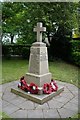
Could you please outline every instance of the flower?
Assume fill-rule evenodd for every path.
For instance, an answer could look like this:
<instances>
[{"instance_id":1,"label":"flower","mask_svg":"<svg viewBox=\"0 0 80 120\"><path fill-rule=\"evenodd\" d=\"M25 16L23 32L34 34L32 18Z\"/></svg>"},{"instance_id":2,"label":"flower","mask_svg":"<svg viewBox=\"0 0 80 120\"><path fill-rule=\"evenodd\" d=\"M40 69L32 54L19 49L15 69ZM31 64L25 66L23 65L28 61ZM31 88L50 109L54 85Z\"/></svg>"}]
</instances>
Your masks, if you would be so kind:
<instances>
[{"instance_id":1,"label":"flower","mask_svg":"<svg viewBox=\"0 0 80 120\"><path fill-rule=\"evenodd\" d=\"M18 88L19 88L27 92L29 91L29 86L27 84L25 78L24 80L24 76L20 78L20 83L18 84Z\"/></svg>"},{"instance_id":2,"label":"flower","mask_svg":"<svg viewBox=\"0 0 80 120\"><path fill-rule=\"evenodd\" d=\"M46 82L43 86L43 93L48 94L50 94L52 91L51 85L47 83Z\"/></svg>"},{"instance_id":3,"label":"flower","mask_svg":"<svg viewBox=\"0 0 80 120\"><path fill-rule=\"evenodd\" d=\"M33 94L37 94L38 92L38 86L36 84L32 83L30 83L29 88L30 92Z\"/></svg>"}]
</instances>

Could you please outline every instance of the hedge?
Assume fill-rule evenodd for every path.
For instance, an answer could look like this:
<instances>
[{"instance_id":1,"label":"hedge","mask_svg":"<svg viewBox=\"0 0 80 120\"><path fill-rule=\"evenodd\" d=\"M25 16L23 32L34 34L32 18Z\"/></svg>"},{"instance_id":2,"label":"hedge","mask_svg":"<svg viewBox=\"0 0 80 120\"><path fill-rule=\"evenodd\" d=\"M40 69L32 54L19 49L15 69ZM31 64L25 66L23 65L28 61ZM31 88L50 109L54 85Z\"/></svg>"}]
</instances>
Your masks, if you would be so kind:
<instances>
[{"instance_id":1,"label":"hedge","mask_svg":"<svg viewBox=\"0 0 80 120\"><path fill-rule=\"evenodd\" d=\"M16 56L14 55L21 56L23 58L24 58L28 59L29 57L30 51L30 47L32 46L28 45L21 45L11 44L9 45L2 45L2 56L6 57L7 58L11 58L11 56Z\"/></svg>"},{"instance_id":2,"label":"hedge","mask_svg":"<svg viewBox=\"0 0 80 120\"><path fill-rule=\"evenodd\" d=\"M71 49L71 54L70 58L73 63L79 66L80 66L80 40L72 40L71 43L72 46L71 47L72 51Z\"/></svg>"}]
</instances>

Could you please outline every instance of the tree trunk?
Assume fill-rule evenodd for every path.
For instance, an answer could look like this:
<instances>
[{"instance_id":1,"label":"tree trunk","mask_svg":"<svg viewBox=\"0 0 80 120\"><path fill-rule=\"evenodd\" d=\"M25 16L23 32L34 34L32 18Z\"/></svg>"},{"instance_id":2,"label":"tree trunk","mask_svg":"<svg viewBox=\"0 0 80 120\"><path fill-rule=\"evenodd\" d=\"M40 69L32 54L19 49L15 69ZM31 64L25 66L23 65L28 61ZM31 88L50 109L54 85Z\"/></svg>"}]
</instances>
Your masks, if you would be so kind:
<instances>
[{"instance_id":1,"label":"tree trunk","mask_svg":"<svg viewBox=\"0 0 80 120\"><path fill-rule=\"evenodd\" d=\"M11 44L13 44L14 35L12 33L10 34L11 40Z\"/></svg>"}]
</instances>

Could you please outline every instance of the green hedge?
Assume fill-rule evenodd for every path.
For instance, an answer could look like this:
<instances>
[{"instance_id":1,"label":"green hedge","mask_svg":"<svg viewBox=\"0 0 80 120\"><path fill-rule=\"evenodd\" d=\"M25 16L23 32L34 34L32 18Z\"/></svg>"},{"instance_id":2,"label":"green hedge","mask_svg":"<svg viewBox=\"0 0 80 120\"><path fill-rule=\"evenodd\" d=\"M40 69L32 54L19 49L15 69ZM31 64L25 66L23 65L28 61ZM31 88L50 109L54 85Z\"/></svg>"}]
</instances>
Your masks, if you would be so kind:
<instances>
[{"instance_id":1,"label":"green hedge","mask_svg":"<svg viewBox=\"0 0 80 120\"><path fill-rule=\"evenodd\" d=\"M2 45L2 55L7 58L9 58L7 59L11 58L12 54L14 57L15 55L20 56L23 58L27 58L28 59L29 58L30 50L30 45L20 45L13 44L9 45Z\"/></svg>"},{"instance_id":2,"label":"green hedge","mask_svg":"<svg viewBox=\"0 0 80 120\"><path fill-rule=\"evenodd\" d=\"M79 66L80 66L80 40L72 40L71 42L72 48L70 49L72 49L70 58L72 62Z\"/></svg>"}]
</instances>

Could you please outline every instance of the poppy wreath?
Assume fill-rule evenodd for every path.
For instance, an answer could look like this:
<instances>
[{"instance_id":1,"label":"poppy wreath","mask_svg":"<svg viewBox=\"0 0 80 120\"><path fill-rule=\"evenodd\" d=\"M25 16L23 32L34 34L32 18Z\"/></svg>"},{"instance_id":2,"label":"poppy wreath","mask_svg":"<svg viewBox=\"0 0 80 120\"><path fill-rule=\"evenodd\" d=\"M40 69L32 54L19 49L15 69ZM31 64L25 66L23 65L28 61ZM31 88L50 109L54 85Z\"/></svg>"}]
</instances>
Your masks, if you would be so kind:
<instances>
[{"instance_id":1,"label":"poppy wreath","mask_svg":"<svg viewBox=\"0 0 80 120\"><path fill-rule=\"evenodd\" d=\"M43 85L43 93L46 94L50 94L52 92L52 88L50 84L46 83Z\"/></svg>"},{"instance_id":2,"label":"poppy wreath","mask_svg":"<svg viewBox=\"0 0 80 120\"><path fill-rule=\"evenodd\" d=\"M52 92L55 91L59 90L58 89L58 87L55 81L52 79L50 83L50 84L52 88Z\"/></svg>"},{"instance_id":3,"label":"poppy wreath","mask_svg":"<svg viewBox=\"0 0 80 120\"><path fill-rule=\"evenodd\" d=\"M38 86L36 84L32 83L30 83L29 88L30 93L35 94L39 93L38 92Z\"/></svg>"},{"instance_id":4,"label":"poppy wreath","mask_svg":"<svg viewBox=\"0 0 80 120\"><path fill-rule=\"evenodd\" d=\"M24 78L24 76L20 78L20 83L18 84L18 88L19 88L27 92L29 91L29 87L26 82Z\"/></svg>"}]
</instances>

